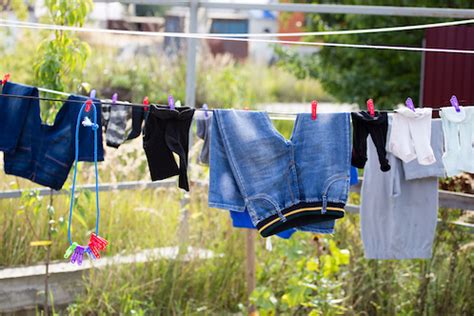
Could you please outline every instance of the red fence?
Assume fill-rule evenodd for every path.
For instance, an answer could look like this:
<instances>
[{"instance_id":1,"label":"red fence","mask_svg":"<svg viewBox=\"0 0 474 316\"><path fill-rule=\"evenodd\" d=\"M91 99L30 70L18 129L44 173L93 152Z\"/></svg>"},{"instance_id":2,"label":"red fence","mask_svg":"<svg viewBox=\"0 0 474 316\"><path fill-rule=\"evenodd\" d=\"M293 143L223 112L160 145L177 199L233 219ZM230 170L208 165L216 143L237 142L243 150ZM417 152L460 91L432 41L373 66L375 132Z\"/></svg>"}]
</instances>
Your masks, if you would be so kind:
<instances>
[{"instance_id":1,"label":"red fence","mask_svg":"<svg viewBox=\"0 0 474 316\"><path fill-rule=\"evenodd\" d=\"M456 95L461 105L474 105L474 55L468 54L430 53L426 53L424 65L424 73L423 96L422 101L424 106L437 108L441 106L450 104L449 100L452 95ZM427 30L425 34L426 42L426 47L433 48L442 48L455 49L474 50L474 27L464 26L456 26L431 29Z\"/></svg>"}]
</instances>

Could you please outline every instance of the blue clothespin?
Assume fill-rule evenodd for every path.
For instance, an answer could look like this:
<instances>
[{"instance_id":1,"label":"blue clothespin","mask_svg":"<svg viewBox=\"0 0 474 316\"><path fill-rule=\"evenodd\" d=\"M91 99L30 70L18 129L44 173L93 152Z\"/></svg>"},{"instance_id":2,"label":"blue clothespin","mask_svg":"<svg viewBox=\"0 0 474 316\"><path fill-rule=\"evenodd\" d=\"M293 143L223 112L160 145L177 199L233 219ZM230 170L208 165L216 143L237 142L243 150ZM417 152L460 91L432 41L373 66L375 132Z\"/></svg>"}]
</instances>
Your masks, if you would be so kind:
<instances>
[{"instance_id":1,"label":"blue clothespin","mask_svg":"<svg viewBox=\"0 0 474 316\"><path fill-rule=\"evenodd\" d=\"M405 103L408 108L414 112L415 112L415 107L413 101L409 96L408 98L407 98Z\"/></svg>"},{"instance_id":2,"label":"blue clothespin","mask_svg":"<svg viewBox=\"0 0 474 316\"><path fill-rule=\"evenodd\" d=\"M208 110L208 106L207 104L203 104L202 108L204 109L204 114L205 118L208 118L209 117Z\"/></svg>"},{"instance_id":3,"label":"blue clothespin","mask_svg":"<svg viewBox=\"0 0 474 316\"><path fill-rule=\"evenodd\" d=\"M450 100L451 105L455 108L456 112L458 112L459 114L460 110L459 103L457 97L454 95L453 95Z\"/></svg>"},{"instance_id":4,"label":"blue clothespin","mask_svg":"<svg viewBox=\"0 0 474 316\"><path fill-rule=\"evenodd\" d=\"M171 110L174 110L175 109L175 105L173 96L171 95L169 95L168 98L168 104Z\"/></svg>"}]
</instances>

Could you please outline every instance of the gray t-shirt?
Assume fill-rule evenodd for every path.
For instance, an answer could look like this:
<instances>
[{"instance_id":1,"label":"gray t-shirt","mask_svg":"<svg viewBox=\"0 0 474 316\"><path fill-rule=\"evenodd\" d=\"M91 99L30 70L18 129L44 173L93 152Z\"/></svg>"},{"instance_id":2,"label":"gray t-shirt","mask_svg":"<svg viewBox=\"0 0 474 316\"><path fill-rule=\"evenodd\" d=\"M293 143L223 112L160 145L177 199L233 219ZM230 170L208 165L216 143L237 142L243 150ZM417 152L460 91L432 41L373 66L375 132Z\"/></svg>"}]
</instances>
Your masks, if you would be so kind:
<instances>
[{"instance_id":1,"label":"gray t-shirt","mask_svg":"<svg viewBox=\"0 0 474 316\"><path fill-rule=\"evenodd\" d=\"M381 172L379 166L376 150L372 140L368 138L368 160L365 168L364 177L361 193L362 197L361 210L361 232L366 258L373 259L397 259L430 258L437 220L438 204L438 177L445 176L442 162L443 132L440 120L432 120L431 144L437 161L431 165L424 166L415 161L404 163L388 151L387 158L392 168L389 172Z\"/></svg>"}]
</instances>

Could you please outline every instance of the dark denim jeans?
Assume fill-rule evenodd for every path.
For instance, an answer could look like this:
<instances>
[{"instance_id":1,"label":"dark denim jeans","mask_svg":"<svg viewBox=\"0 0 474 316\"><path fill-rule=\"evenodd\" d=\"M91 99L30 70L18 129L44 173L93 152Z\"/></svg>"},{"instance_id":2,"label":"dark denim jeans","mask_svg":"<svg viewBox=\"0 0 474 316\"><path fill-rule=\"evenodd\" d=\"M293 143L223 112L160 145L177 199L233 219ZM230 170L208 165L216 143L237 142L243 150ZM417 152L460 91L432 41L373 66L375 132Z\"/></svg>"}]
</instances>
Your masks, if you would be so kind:
<instances>
[{"instance_id":1,"label":"dark denim jeans","mask_svg":"<svg viewBox=\"0 0 474 316\"><path fill-rule=\"evenodd\" d=\"M42 124L40 113L39 99L23 99L12 97L0 97L0 150L4 151L4 159L5 173L26 178L34 182L57 190L61 189L66 180L74 160L74 140L75 124L82 104L69 101L86 101L86 98L71 95L58 112L53 125ZM93 161L93 132L91 128L81 126L79 146L79 161ZM33 87L7 82L2 89L3 94L38 97L38 90ZM102 161L103 157L102 134L98 134L98 159ZM100 102L94 102L97 107L98 121L100 124ZM93 112L84 114L84 116L91 116Z\"/></svg>"}]
</instances>

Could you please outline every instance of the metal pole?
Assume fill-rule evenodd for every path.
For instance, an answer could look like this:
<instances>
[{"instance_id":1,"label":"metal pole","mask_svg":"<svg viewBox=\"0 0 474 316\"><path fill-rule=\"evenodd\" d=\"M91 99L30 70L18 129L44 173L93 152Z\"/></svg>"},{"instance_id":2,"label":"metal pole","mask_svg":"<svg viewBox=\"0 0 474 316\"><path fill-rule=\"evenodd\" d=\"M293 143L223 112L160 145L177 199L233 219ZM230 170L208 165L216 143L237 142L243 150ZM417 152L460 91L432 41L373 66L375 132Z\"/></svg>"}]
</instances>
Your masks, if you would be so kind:
<instances>
[{"instance_id":1,"label":"metal pole","mask_svg":"<svg viewBox=\"0 0 474 316\"><path fill-rule=\"evenodd\" d=\"M245 229L246 243L246 271L247 293L247 300L248 314L252 315L256 310L255 306L250 302L250 298L252 293L256 287L256 264L255 245L256 231L252 229Z\"/></svg>"},{"instance_id":2,"label":"metal pole","mask_svg":"<svg viewBox=\"0 0 474 316\"><path fill-rule=\"evenodd\" d=\"M187 56L186 89L186 106L195 107L196 80L197 44L197 39L187 39ZM191 0L190 5L189 33L197 33L198 4L198 0Z\"/></svg>"}]
</instances>

